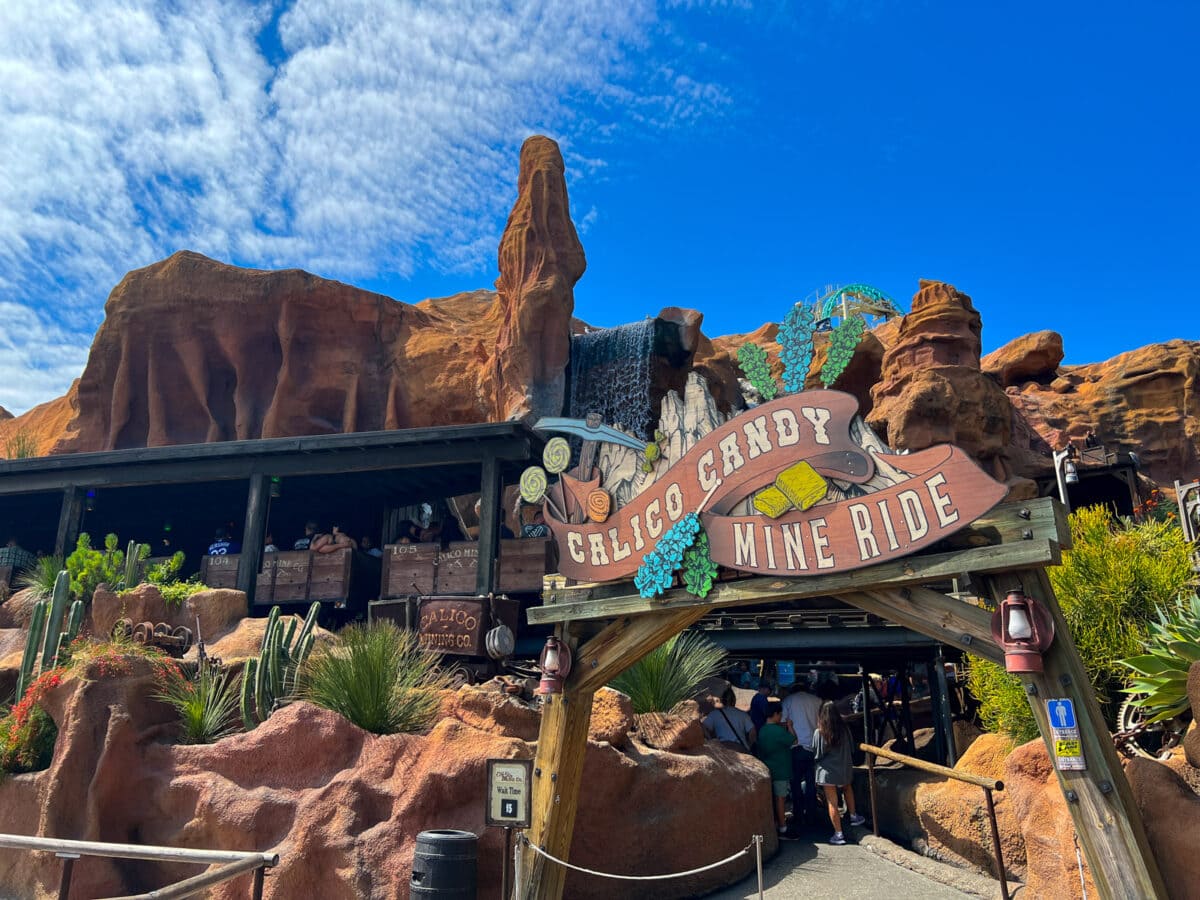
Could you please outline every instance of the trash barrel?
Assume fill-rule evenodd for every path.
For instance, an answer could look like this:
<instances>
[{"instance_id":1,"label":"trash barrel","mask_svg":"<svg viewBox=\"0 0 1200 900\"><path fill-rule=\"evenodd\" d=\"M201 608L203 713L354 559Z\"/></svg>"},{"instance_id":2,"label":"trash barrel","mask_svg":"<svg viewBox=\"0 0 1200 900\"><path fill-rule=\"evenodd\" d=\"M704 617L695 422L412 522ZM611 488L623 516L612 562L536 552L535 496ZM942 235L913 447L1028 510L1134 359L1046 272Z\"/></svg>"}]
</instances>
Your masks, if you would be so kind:
<instances>
[{"instance_id":1,"label":"trash barrel","mask_svg":"<svg viewBox=\"0 0 1200 900\"><path fill-rule=\"evenodd\" d=\"M417 835L410 885L410 897L414 900L421 898L435 898L439 900L475 900L477 887L477 836L472 832L445 829L423 831Z\"/></svg>"}]
</instances>

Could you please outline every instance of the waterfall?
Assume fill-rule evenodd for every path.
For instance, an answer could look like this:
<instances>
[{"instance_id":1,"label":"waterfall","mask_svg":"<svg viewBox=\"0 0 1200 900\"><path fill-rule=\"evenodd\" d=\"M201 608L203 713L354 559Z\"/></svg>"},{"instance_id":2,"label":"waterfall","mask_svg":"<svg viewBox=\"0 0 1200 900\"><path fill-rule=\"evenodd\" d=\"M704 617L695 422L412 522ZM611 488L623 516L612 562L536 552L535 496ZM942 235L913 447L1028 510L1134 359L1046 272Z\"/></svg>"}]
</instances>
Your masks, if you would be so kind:
<instances>
[{"instance_id":1,"label":"waterfall","mask_svg":"<svg viewBox=\"0 0 1200 900\"><path fill-rule=\"evenodd\" d=\"M600 414L606 424L620 425L645 440L651 440L655 416L651 406L651 364L656 320L648 318L644 321L575 335L571 343L571 381L569 414L579 419L592 412Z\"/></svg>"}]
</instances>

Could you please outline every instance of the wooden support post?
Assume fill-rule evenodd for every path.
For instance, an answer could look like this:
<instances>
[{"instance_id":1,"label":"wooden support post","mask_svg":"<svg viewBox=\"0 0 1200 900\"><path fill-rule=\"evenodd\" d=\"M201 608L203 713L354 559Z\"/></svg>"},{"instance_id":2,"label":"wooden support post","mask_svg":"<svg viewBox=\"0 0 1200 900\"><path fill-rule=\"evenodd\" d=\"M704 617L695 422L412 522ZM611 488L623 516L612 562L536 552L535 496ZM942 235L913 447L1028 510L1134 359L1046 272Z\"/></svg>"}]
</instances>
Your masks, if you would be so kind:
<instances>
[{"instance_id":1,"label":"wooden support post","mask_svg":"<svg viewBox=\"0 0 1200 900\"><path fill-rule=\"evenodd\" d=\"M1060 771L1056 772L1094 881L1103 897L1118 900L1165 899L1168 895L1155 859L1149 846L1141 817L1086 672L1060 610L1047 574L1039 569L984 577L984 582L993 601L999 603L1010 589L1019 588L1042 603L1051 613L1055 626L1055 640L1043 658L1044 672L1021 676L1039 729L1053 760L1052 735L1045 700L1064 696L1073 700L1087 771Z\"/></svg>"},{"instance_id":2,"label":"wooden support post","mask_svg":"<svg viewBox=\"0 0 1200 900\"><path fill-rule=\"evenodd\" d=\"M945 765L952 767L956 764L958 756L953 725L953 719L948 682L946 678L943 652L939 643L935 648L931 663L931 686L936 686L938 704L936 712L937 720L941 722L941 728L945 737Z\"/></svg>"},{"instance_id":3,"label":"wooden support post","mask_svg":"<svg viewBox=\"0 0 1200 900\"><path fill-rule=\"evenodd\" d=\"M250 477L247 504L237 576L237 587L246 594L248 611L253 609L258 576L261 565L267 525L267 518L270 495L270 475L256 474Z\"/></svg>"},{"instance_id":4,"label":"wooden support post","mask_svg":"<svg viewBox=\"0 0 1200 900\"><path fill-rule=\"evenodd\" d=\"M84 509L85 489L75 486L69 486L63 490L63 497L57 531L54 554L65 559L73 550L80 532Z\"/></svg>"},{"instance_id":5,"label":"wooden support post","mask_svg":"<svg viewBox=\"0 0 1200 900\"><path fill-rule=\"evenodd\" d=\"M568 859L577 809L590 716L595 691L658 646L702 617L703 607L623 618L612 623L576 651L572 673L561 695L549 695L545 701L535 756L531 827L527 833L529 842L560 859ZM515 900L559 900L562 896L566 870L524 847L521 857ZM566 639L566 626L559 629L561 639Z\"/></svg>"},{"instance_id":6,"label":"wooden support post","mask_svg":"<svg viewBox=\"0 0 1200 900\"><path fill-rule=\"evenodd\" d=\"M478 542L478 564L476 576L476 595L485 596L494 591L496 562L499 547L500 505L500 478L498 460L493 454L483 459L481 477L481 489L480 522Z\"/></svg>"}]
</instances>

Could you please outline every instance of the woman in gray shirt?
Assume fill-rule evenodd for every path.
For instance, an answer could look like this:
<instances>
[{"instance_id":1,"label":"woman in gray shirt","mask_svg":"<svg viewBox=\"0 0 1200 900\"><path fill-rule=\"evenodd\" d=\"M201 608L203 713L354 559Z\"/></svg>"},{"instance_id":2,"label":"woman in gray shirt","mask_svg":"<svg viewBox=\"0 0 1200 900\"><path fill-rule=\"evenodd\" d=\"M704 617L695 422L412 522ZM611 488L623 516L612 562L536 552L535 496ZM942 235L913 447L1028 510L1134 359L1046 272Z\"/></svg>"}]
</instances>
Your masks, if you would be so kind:
<instances>
[{"instance_id":1,"label":"woman in gray shirt","mask_svg":"<svg viewBox=\"0 0 1200 900\"><path fill-rule=\"evenodd\" d=\"M813 738L813 749L815 756L815 783L821 786L825 796L828 814L835 832L830 840L830 844L841 845L846 844L840 815L838 794L839 788L844 793L847 812L852 825L861 825L866 819L857 814L853 789L852 736L832 701L827 701L822 704Z\"/></svg>"}]
</instances>

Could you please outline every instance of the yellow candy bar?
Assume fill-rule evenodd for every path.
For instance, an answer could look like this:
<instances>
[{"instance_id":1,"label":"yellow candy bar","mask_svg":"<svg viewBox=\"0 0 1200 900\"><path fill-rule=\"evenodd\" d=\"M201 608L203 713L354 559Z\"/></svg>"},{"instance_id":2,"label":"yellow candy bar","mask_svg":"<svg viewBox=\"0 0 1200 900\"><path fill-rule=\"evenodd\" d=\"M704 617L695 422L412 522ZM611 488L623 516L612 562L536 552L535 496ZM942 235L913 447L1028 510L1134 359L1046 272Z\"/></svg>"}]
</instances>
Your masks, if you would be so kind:
<instances>
[{"instance_id":1,"label":"yellow candy bar","mask_svg":"<svg viewBox=\"0 0 1200 900\"><path fill-rule=\"evenodd\" d=\"M760 491L754 496L753 505L756 510L771 518L777 518L792 508L791 502L783 492L775 487L769 487Z\"/></svg>"},{"instance_id":2,"label":"yellow candy bar","mask_svg":"<svg viewBox=\"0 0 1200 900\"><path fill-rule=\"evenodd\" d=\"M828 489L828 483L808 462L802 461L781 472L776 478L775 485L798 510L805 511L826 496Z\"/></svg>"}]
</instances>

